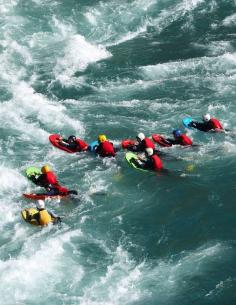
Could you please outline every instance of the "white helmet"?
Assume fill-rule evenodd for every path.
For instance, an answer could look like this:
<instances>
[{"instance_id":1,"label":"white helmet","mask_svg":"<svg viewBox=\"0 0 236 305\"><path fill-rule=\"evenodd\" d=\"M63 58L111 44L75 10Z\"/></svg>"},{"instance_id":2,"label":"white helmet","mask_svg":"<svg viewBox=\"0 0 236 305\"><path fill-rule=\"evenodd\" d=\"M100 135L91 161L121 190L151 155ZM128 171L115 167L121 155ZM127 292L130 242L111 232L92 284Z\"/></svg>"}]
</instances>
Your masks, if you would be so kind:
<instances>
[{"instance_id":1,"label":"white helmet","mask_svg":"<svg viewBox=\"0 0 236 305\"><path fill-rule=\"evenodd\" d=\"M151 148L146 148L145 150L148 156L152 156L153 154L153 149Z\"/></svg>"},{"instance_id":2,"label":"white helmet","mask_svg":"<svg viewBox=\"0 0 236 305\"><path fill-rule=\"evenodd\" d=\"M145 139L145 137L144 132L143 134L142 132L138 134L137 137L137 138L141 140L141 141Z\"/></svg>"},{"instance_id":3,"label":"white helmet","mask_svg":"<svg viewBox=\"0 0 236 305\"><path fill-rule=\"evenodd\" d=\"M211 117L210 114L206 114L202 116L203 120L203 121L207 122L210 121Z\"/></svg>"},{"instance_id":4,"label":"white helmet","mask_svg":"<svg viewBox=\"0 0 236 305\"><path fill-rule=\"evenodd\" d=\"M42 200L38 200L37 204L36 205L38 209L44 209L45 207L45 202Z\"/></svg>"}]
</instances>

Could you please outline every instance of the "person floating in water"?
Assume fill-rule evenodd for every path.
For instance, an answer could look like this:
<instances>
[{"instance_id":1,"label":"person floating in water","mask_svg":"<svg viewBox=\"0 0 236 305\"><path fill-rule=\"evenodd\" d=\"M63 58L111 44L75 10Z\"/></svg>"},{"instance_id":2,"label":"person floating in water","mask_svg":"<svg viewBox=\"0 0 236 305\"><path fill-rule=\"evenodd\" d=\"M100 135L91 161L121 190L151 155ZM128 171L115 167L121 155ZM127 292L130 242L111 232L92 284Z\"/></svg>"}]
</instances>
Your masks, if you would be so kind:
<instances>
[{"instance_id":1,"label":"person floating in water","mask_svg":"<svg viewBox=\"0 0 236 305\"><path fill-rule=\"evenodd\" d=\"M106 135L101 134L101 135L98 136L98 142L99 144L95 150L96 153L101 157L115 157L116 154L114 148L113 143L109 142L107 139Z\"/></svg>"},{"instance_id":2,"label":"person floating in water","mask_svg":"<svg viewBox=\"0 0 236 305\"><path fill-rule=\"evenodd\" d=\"M134 159L136 158L131 159L131 163L132 162L138 167L144 169L156 171L161 171L163 168L162 162L160 158L157 155L152 148L146 148L145 150L146 160L140 159Z\"/></svg>"},{"instance_id":3,"label":"person floating in water","mask_svg":"<svg viewBox=\"0 0 236 305\"><path fill-rule=\"evenodd\" d=\"M51 223L56 223L61 222L61 218L54 214L55 213L50 212L45 209L45 202L42 200L38 200L36 207L38 211L38 212L32 215L30 214L28 210L26 210L26 220L29 222L33 222L37 225L46 226L50 224Z\"/></svg>"},{"instance_id":4,"label":"person floating in water","mask_svg":"<svg viewBox=\"0 0 236 305\"><path fill-rule=\"evenodd\" d=\"M168 141L166 142L172 145L180 145L184 146L191 145L193 144L192 140L185 134L180 131L182 130L176 129L172 131L174 132L173 133L174 139L170 139L168 138L164 140Z\"/></svg>"},{"instance_id":5,"label":"person floating in water","mask_svg":"<svg viewBox=\"0 0 236 305\"><path fill-rule=\"evenodd\" d=\"M149 138L145 137L144 133L140 132L136 137L137 141L137 144L133 145L130 147L128 147L128 149L134 152L145 152L145 149L148 148L153 148L151 149L155 150L155 146L154 144Z\"/></svg>"},{"instance_id":6,"label":"person floating in water","mask_svg":"<svg viewBox=\"0 0 236 305\"><path fill-rule=\"evenodd\" d=\"M193 121L189 123L189 127L192 127L204 132L215 131L221 132L225 130L224 129L221 124L220 121L215 118L211 118L210 114L206 114L202 116L203 120L203 122L199 122Z\"/></svg>"},{"instance_id":7,"label":"person floating in water","mask_svg":"<svg viewBox=\"0 0 236 305\"><path fill-rule=\"evenodd\" d=\"M68 137L68 139L61 138L63 137L61 136L57 140L60 145L65 147L71 150L76 152L85 151L88 149L88 144L84 141L79 138L76 138L76 136L72 135Z\"/></svg>"},{"instance_id":8,"label":"person floating in water","mask_svg":"<svg viewBox=\"0 0 236 305\"><path fill-rule=\"evenodd\" d=\"M51 196L54 195L61 195L74 194L78 193L75 191L71 191L66 188L61 186L58 182L56 175L52 172L51 168L47 165L44 165L41 169L42 174L37 178L36 177L32 177L32 181L37 185L43 187L47 190L47 195Z\"/></svg>"}]
</instances>

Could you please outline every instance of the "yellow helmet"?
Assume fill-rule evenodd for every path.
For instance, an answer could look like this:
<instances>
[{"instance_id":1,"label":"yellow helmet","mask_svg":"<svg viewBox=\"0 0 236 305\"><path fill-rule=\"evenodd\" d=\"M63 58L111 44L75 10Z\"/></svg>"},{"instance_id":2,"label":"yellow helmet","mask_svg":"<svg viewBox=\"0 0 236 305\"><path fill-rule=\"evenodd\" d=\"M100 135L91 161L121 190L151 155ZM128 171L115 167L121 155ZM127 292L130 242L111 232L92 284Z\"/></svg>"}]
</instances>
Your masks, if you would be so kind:
<instances>
[{"instance_id":1,"label":"yellow helmet","mask_svg":"<svg viewBox=\"0 0 236 305\"><path fill-rule=\"evenodd\" d=\"M105 135L101 134L98 136L98 142L101 143L106 141L107 139Z\"/></svg>"},{"instance_id":2,"label":"yellow helmet","mask_svg":"<svg viewBox=\"0 0 236 305\"><path fill-rule=\"evenodd\" d=\"M49 172L50 172L51 169L50 168L48 165L44 165L41 169L41 171L44 175L45 174Z\"/></svg>"}]
</instances>

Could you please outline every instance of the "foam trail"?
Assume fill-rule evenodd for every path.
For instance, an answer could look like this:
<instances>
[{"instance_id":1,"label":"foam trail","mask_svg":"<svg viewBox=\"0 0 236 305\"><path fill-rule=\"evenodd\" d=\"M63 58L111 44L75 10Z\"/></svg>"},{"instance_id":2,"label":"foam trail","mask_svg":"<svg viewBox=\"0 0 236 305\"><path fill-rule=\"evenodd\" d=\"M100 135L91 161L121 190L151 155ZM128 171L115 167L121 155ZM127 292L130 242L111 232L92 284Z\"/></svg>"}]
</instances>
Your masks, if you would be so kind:
<instances>
[{"instance_id":1,"label":"foam trail","mask_svg":"<svg viewBox=\"0 0 236 305\"><path fill-rule=\"evenodd\" d=\"M69 38L66 46L64 52L64 57L58 59L54 71L56 79L61 82L65 86L70 86L73 82L73 76L75 72L80 71L84 71L90 63L94 63L100 60L110 57L111 53L106 50L103 46L99 45L94 45L90 43L81 35L77 34Z\"/></svg>"}]
</instances>

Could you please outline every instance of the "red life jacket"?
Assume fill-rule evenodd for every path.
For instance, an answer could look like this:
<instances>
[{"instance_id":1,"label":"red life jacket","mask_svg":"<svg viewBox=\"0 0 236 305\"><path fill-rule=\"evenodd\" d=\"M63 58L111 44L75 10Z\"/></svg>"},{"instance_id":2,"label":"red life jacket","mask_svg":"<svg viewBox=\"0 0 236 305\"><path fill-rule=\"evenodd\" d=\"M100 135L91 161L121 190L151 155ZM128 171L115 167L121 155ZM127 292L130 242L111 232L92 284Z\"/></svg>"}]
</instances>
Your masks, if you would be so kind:
<instances>
[{"instance_id":1,"label":"red life jacket","mask_svg":"<svg viewBox=\"0 0 236 305\"><path fill-rule=\"evenodd\" d=\"M145 138L142 142L144 143L145 148L150 148L155 149L155 145L154 144L149 138Z\"/></svg>"},{"instance_id":2,"label":"red life jacket","mask_svg":"<svg viewBox=\"0 0 236 305\"><path fill-rule=\"evenodd\" d=\"M88 146L88 144L82 140L78 138L76 140L77 147L77 151L80 151L87 150Z\"/></svg>"},{"instance_id":3,"label":"red life jacket","mask_svg":"<svg viewBox=\"0 0 236 305\"><path fill-rule=\"evenodd\" d=\"M193 144L191 139L187 136L184 134L183 133L180 137L181 141L180 145L184 145L182 146L187 145L192 145Z\"/></svg>"},{"instance_id":4,"label":"red life jacket","mask_svg":"<svg viewBox=\"0 0 236 305\"><path fill-rule=\"evenodd\" d=\"M157 171L161 170L163 167L161 159L156 155L155 154L150 157L153 161L153 169Z\"/></svg>"},{"instance_id":5,"label":"red life jacket","mask_svg":"<svg viewBox=\"0 0 236 305\"><path fill-rule=\"evenodd\" d=\"M99 146L100 146L99 149L99 155L102 157L113 156L113 157L115 156L115 152L114 149L113 144L108 141L106 141L102 142Z\"/></svg>"},{"instance_id":6,"label":"red life jacket","mask_svg":"<svg viewBox=\"0 0 236 305\"><path fill-rule=\"evenodd\" d=\"M221 124L217 119L213 118L210 119L210 120L213 126L213 129L223 129L222 125Z\"/></svg>"},{"instance_id":7,"label":"red life jacket","mask_svg":"<svg viewBox=\"0 0 236 305\"><path fill-rule=\"evenodd\" d=\"M57 179L53 172L49 172L45 174L42 175L44 175L43 179L45 183L46 184L50 184L55 185L53 184L58 184L58 183Z\"/></svg>"}]
</instances>

